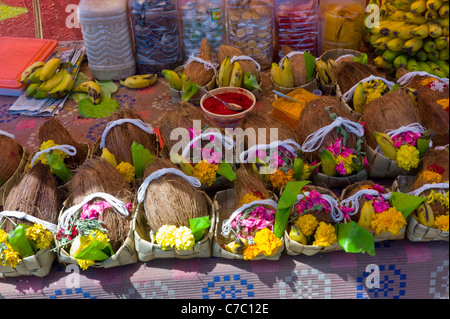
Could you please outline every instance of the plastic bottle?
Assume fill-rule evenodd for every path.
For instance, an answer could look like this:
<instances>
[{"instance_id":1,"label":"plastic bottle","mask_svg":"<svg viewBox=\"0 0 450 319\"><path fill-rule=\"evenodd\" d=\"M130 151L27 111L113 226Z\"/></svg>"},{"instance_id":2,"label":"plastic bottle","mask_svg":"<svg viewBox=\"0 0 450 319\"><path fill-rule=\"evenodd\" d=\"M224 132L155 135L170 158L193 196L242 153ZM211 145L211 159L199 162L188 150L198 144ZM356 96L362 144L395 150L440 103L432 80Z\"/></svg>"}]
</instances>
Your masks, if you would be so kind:
<instances>
[{"instance_id":1,"label":"plastic bottle","mask_svg":"<svg viewBox=\"0 0 450 319\"><path fill-rule=\"evenodd\" d=\"M319 5L320 29L320 48L322 52L327 50L341 48L359 50L364 28L363 25L365 12L366 0L321 0Z\"/></svg>"},{"instance_id":2,"label":"plastic bottle","mask_svg":"<svg viewBox=\"0 0 450 319\"><path fill-rule=\"evenodd\" d=\"M274 47L273 49L274 29L274 22L275 16L274 9L275 5L273 0L225 0L225 7L227 26L227 44L240 49L246 55L251 57L259 63L262 69L270 68L273 59Z\"/></svg>"},{"instance_id":3,"label":"plastic bottle","mask_svg":"<svg viewBox=\"0 0 450 319\"><path fill-rule=\"evenodd\" d=\"M281 49L285 44L295 51L307 51L316 57L318 45L319 25L318 0L276 0L276 27L278 38L277 42L278 54L280 59L284 56Z\"/></svg>"},{"instance_id":4,"label":"plastic bottle","mask_svg":"<svg viewBox=\"0 0 450 319\"><path fill-rule=\"evenodd\" d=\"M127 0L81 0L79 4L79 18L91 74L98 80L119 80L135 74L136 70L136 64L133 49L132 38L127 10Z\"/></svg>"},{"instance_id":5,"label":"plastic bottle","mask_svg":"<svg viewBox=\"0 0 450 319\"><path fill-rule=\"evenodd\" d=\"M162 69L173 69L182 64L183 58L177 6L177 0L129 0L131 22L134 36L137 70L138 74L147 74L149 73L161 75Z\"/></svg>"},{"instance_id":6,"label":"plastic bottle","mask_svg":"<svg viewBox=\"0 0 450 319\"><path fill-rule=\"evenodd\" d=\"M205 0L179 0L179 8L181 24L182 36L184 53L186 58L193 54L195 55L198 51L203 38L207 38L213 55L217 53L219 47L223 42L224 29L223 8L223 0L213 0L209 1Z\"/></svg>"}]
</instances>

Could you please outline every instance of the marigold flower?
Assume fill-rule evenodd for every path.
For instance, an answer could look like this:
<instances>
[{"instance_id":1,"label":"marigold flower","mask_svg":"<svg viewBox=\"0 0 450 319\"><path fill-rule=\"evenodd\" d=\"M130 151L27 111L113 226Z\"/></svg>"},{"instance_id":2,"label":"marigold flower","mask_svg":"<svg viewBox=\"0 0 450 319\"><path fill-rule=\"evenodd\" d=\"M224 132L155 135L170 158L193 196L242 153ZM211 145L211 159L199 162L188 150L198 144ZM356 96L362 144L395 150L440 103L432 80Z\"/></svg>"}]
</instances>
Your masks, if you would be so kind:
<instances>
[{"instance_id":1,"label":"marigold flower","mask_svg":"<svg viewBox=\"0 0 450 319\"><path fill-rule=\"evenodd\" d=\"M349 154L346 158L341 155L337 156L336 159L336 164L337 164L336 168L339 174L342 175L349 175L353 173L353 168L352 166L353 162L353 158L356 158L356 156L352 154Z\"/></svg>"},{"instance_id":2,"label":"marigold flower","mask_svg":"<svg viewBox=\"0 0 450 319\"><path fill-rule=\"evenodd\" d=\"M13 249L8 243L4 243L1 245L4 245L2 250L2 246L0 246L0 250L1 262L4 266L8 265L13 268L14 268L18 265L17 264L21 262L21 258L19 257L19 253L13 250Z\"/></svg>"},{"instance_id":3,"label":"marigold flower","mask_svg":"<svg viewBox=\"0 0 450 319\"><path fill-rule=\"evenodd\" d=\"M447 208L448 210L449 206L449 194L448 190L445 194L436 191L432 189L427 199L427 203L430 204L432 204L437 201L443 206Z\"/></svg>"},{"instance_id":4,"label":"marigold flower","mask_svg":"<svg viewBox=\"0 0 450 319\"><path fill-rule=\"evenodd\" d=\"M34 223L34 224L26 229L26 235L28 239L34 241L36 244L37 249L43 249L47 247L51 244L53 240L53 236L52 232L48 231L44 225L38 223Z\"/></svg>"},{"instance_id":5,"label":"marigold flower","mask_svg":"<svg viewBox=\"0 0 450 319\"><path fill-rule=\"evenodd\" d=\"M279 249L282 245L282 242L279 238L275 236L273 232L267 228L264 228L256 233L254 239L254 241L260 252L261 253L262 253L266 256L271 256L275 254Z\"/></svg>"},{"instance_id":6,"label":"marigold flower","mask_svg":"<svg viewBox=\"0 0 450 319\"><path fill-rule=\"evenodd\" d=\"M0 229L0 243L6 242L7 240L7 238L8 234L2 229Z\"/></svg>"},{"instance_id":7,"label":"marigold flower","mask_svg":"<svg viewBox=\"0 0 450 319\"><path fill-rule=\"evenodd\" d=\"M434 227L442 231L449 231L449 217L448 213L445 215L441 215L435 218L435 222Z\"/></svg>"},{"instance_id":8,"label":"marigold flower","mask_svg":"<svg viewBox=\"0 0 450 319\"><path fill-rule=\"evenodd\" d=\"M246 204L250 203L257 200L261 200L262 198L252 193L247 193L243 195L240 201L239 205L242 206Z\"/></svg>"},{"instance_id":9,"label":"marigold flower","mask_svg":"<svg viewBox=\"0 0 450 319\"><path fill-rule=\"evenodd\" d=\"M250 245L249 243L243 253L244 257L244 260L253 260L260 252L256 244Z\"/></svg>"},{"instance_id":10,"label":"marigold flower","mask_svg":"<svg viewBox=\"0 0 450 319\"><path fill-rule=\"evenodd\" d=\"M288 182L293 181L294 181L294 170L290 169L286 172L282 170L279 169L275 171L275 173L270 175L270 179L271 183L275 190L276 189L280 189L284 187Z\"/></svg>"},{"instance_id":11,"label":"marigold flower","mask_svg":"<svg viewBox=\"0 0 450 319\"><path fill-rule=\"evenodd\" d=\"M173 225L162 225L158 230L156 234L156 241L162 248L164 250L175 247L175 238L176 240L175 233L177 227Z\"/></svg>"},{"instance_id":12,"label":"marigold flower","mask_svg":"<svg viewBox=\"0 0 450 319\"><path fill-rule=\"evenodd\" d=\"M395 207L391 207L391 208L384 212L375 214L373 219L371 223L371 228L378 234L388 231L393 235L397 235L402 228L406 225L406 221L401 212L396 210Z\"/></svg>"},{"instance_id":13,"label":"marigold flower","mask_svg":"<svg viewBox=\"0 0 450 319\"><path fill-rule=\"evenodd\" d=\"M376 79L374 80L363 83L364 88L367 93L367 100L366 104L368 104L375 99L381 96L386 92L387 88L386 84L382 80Z\"/></svg>"},{"instance_id":14,"label":"marigold flower","mask_svg":"<svg viewBox=\"0 0 450 319\"><path fill-rule=\"evenodd\" d=\"M191 229L185 226L181 226L176 229L174 233L175 239L175 248L179 250L188 250L192 249L195 243L195 239L192 233Z\"/></svg>"},{"instance_id":15,"label":"marigold flower","mask_svg":"<svg viewBox=\"0 0 450 319\"><path fill-rule=\"evenodd\" d=\"M42 143L39 149L41 151L45 150L51 147L58 146L53 140L47 140ZM37 159L38 160L43 164L48 164L47 158L46 157L46 153L42 153ZM68 154L60 150L54 150L54 152L58 153L61 157L63 159L67 158L70 156Z\"/></svg>"},{"instance_id":16,"label":"marigold flower","mask_svg":"<svg viewBox=\"0 0 450 319\"><path fill-rule=\"evenodd\" d=\"M208 186L210 186L215 182L217 177L216 173L219 167L217 164L209 163L204 160L202 160L194 166L194 177L198 178L202 184L208 184Z\"/></svg>"},{"instance_id":17,"label":"marigold flower","mask_svg":"<svg viewBox=\"0 0 450 319\"><path fill-rule=\"evenodd\" d=\"M313 233L319 224L316 217L311 214L303 214L305 215L301 215L296 221L295 224L300 231L306 236L313 234Z\"/></svg>"},{"instance_id":18,"label":"marigold flower","mask_svg":"<svg viewBox=\"0 0 450 319\"><path fill-rule=\"evenodd\" d=\"M406 144L404 144L398 148L397 157L396 161L397 161L398 166L408 171L413 168L419 167L418 166L420 161L419 156L419 151L413 146Z\"/></svg>"},{"instance_id":19,"label":"marigold flower","mask_svg":"<svg viewBox=\"0 0 450 319\"><path fill-rule=\"evenodd\" d=\"M333 225L325 223L326 222L320 222L320 223L316 230L314 237L315 241L314 240L313 245L323 247L327 247L337 242L337 238L335 228Z\"/></svg>"},{"instance_id":20,"label":"marigold flower","mask_svg":"<svg viewBox=\"0 0 450 319\"><path fill-rule=\"evenodd\" d=\"M88 260L76 259L78 264L82 270L85 270L89 268L89 267L94 265L95 263L95 261L93 260Z\"/></svg>"},{"instance_id":21,"label":"marigold flower","mask_svg":"<svg viewBox=\"0 0 450 319\"><path fill-rule=\"evenodd\" d=\"M135 171L134 166L127 162L121 162L116 168L124 177L127 182L130 183L134 180L135 176Z\"/></svg>"}]
</instances>

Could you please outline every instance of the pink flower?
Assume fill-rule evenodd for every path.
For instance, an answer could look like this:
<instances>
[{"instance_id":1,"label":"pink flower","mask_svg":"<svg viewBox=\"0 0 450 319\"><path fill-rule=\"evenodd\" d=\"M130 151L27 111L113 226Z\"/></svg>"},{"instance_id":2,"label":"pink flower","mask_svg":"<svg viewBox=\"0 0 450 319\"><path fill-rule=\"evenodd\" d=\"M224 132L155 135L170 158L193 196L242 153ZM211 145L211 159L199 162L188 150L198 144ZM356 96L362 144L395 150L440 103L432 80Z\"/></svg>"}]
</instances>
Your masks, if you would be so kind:
<instances>
[{"instance_id":1,"label":"pink flower","mask_svg":"<svg viewBox=\"0 0 450 319\"><path fill-rule=\"evenodd\" d=\"M350 219L350 215L349 214L353 212L354 212L354 208L343 206L339 206L340 211L343 213L345 219Z\"/></svg>"},{"instance_id":2,"label":"pink flower","mask_svg":"<svg viewBox=\"0 0 450 319\"><path fill-rule=\"evenodd\" d=\"M207 149L203 148L201 152L202 154L202 159L204 159L207 163L212 164L220 164L222 161L222 153L220 152L215 152L214 149Z\"/></svg>"},{"instance_id":3,"label":"pink flower","mask_svg":"<svg viewBox=\"0 0 450 319\"><path fill-rule=\"evenodd\" d=\"M410 131L395 135L392 138L394 142L394 146L398 148L399 147L403 144L408 144L414 146L416 145L416 141L421 137L421 133L414 133Z\"/></svg>"},{"instance_id":4,"label":"pink flower","mask_svg":"<svg viewBox=\"0 0 450 319\"><path fill-rule=\"evenodd\" d=\"M191 140L195 138L201 134L201 131L197 131L193 128L189 128L188 131L189 131L189 135ZM195 141L191 147L192 148L197 147L195 148L199 147L199 142L197 139L196 143Z\"/></svg>"},{"instance_id":5,"label":"pink flower","mask_svg":"<svg viewBox=\"0 0 450 319\"><path fill-rule=\"evenodd\" d=\"M343 162L339 162L336 166L336 168L337 172L341 175L347 175L347 172L344 166L344 163Z\"/></svg>"},{"instance_id":6,"label":"pink flower","mask_svg":"<svg viewBox=\"0 0 450 319\"><path fill-rule=\"evenodd\" d=\"M342 142L343 138L341 138L337 140L328 147L327 150L331 151L336 157L340 155L343 157L347 157L352 154L353 154L353 150L349 149L342 145Z\"/></svg>"},{"instance_id":7,"label":"pink flower","mask_svg":"<svg viewBox=\"0 0 450 319\"><path fill-rule=\"evenodd\" d=\"M133 204L131 203L127 203L126 206L127 210L130 211L132 210L133 206Z\"/></svg>"},{"instance_id":8,"label":"pink flower","mask_svg":"<svg viewBox=\"0 0 450 319\"><path fill-rule=\"evenodd\" d=\"M376 213L381 213L389 209L390 209L390 207L389 203L384 200L385 199L379 198L372 202L374 209Z\"/></svg>"},{"instance_id":9,"label":"pink flower","mask_svg":"<svg viewBox=\"0 0 450 319\"><path fill-rule=\"evenodd\" d=\"M364 157L363 161L363 165L364 165L366 171L368 172L370 171L370 167L368 162L367 157Z\"/></svg>"},{"instance_id":10,"label":"pink flower","mask_svg":"<svg viewBox=\"0 0 450 319\"><path fill-rule=\"evenodd\" d=\"M297 210L301 215L305 210L309 211L321 205L322 205L324 210L328 213L329 213L331 209L329 203L324 199L320 193L314 190L310 192L308 196L304 197L297 205ZM320 213L320 210L317 210L316 213Z\"/></svg>"},{"instance_id":11,"label":"pink flower","mask_svg":"<svg viewBox=\"0 0 450 319\"><path fill-rule=\"evenodd\" d=\"M111 205L105 201L103 201L92 205L86 204L83 206L81 215L80 216L80 220L91 219L97 219L102 212L106 209L110 207L111 207Z\"/></svg>"}]
</instances>

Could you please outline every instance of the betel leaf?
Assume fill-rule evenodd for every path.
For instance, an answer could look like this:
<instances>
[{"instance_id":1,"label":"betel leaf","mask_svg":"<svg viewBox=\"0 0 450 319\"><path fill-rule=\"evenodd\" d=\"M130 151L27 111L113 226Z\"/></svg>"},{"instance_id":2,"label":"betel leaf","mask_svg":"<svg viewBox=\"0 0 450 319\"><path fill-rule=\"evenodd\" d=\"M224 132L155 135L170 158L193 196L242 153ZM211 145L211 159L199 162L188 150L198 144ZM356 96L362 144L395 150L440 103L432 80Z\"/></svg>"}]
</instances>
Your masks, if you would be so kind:
<instances>
[{"instance_id":1,"label":"betel leaf","mask_svg":"<svg viewBox=\"0 0 450 319\"><path fill-rule=\"evenodd\" d=\"M299 180L302 179L304 167L304 161L302 158L296 157L293 164L294 176L295 180Z\"/></svg>"},{"instance_id":2,"label":"betel leaf","mask_svg":"<svg viewBox=\"0 0 450 319\"><path fill-rule=\"evenodd\" d=\"M61 155L56 152L49 152L51 153L46 153L45 156L49 164L51 172L57 176L65 183L69 182L72 178L73 177L73 173L68 169L64 162L64 160L61 156Z\"/></svg>"},{"instance_id":3,"label":"betel leaf","mask_svg":"<svg viewBox=\"0 0 450 319\"><path fill-rule=\"evenodd\" d=\"M228 179L226 180L233 181L237 178L236 174L229 163L223 162L219 165L217 172L217 174L218 174Z\"/></svg>"},{"instance_id":4,"label":"betel leaf","mask_svg":"<svg viewBox=\"0 0 450 319\"><path fill-rule=\"evenodd\" d=\"M7 240L9 244L15 251L19 253L20 258L23 258L34 255L35 251L32 246L26 235L26 230L28 226L24 224L18 224L14 229L9 232Z\"/></svg>"},{"instance_id":5,"label":"betel leaf","mask_svg":"<svg viewBox=\"0 0 450 319\"><path fill-rule=\"evenodd\" d=\"M188 102L199 90L198 85L194 83L190 83L184 92L183 92L182 96L182 100L186 102Z\"/></svg>"},{"instance_id":6,"label":"betel leaf","mask_svg":"<svg viewBox=\"0 0 450 319\"><path fill-rule=\"evenodd\" d=\"M94 240L91 244L80 251L75 257L77 259L86 260L103 261L107 259L113 255L114 253L113 248L112 250L111 244L107 244L98 240Z\"/></svg>"},{"instance_id":7,"label":"betel leaf","mask_svg":"<svg viewBox=\"0 0 450 319\"><path fill-rule=\"evenodd\" d=\"M190 228L194 237L196 242L200 241L203 237L206 230L208 228L211 226L211 222L209 216L204 216L202 217L195 218L189 220Z\"/></svg>"},{"instance_id":8,"label":"betel leaf","mask_svg":"<svg viewBox=\"0 0 450 319\"><path fill-rule=\"evenodd\" d=\"M81 116L88 118L103 118L107 117L117 110L119 106L118 102L113 99L106 97L102 97L101 102L95 105L91 102L89 98L85 98L80 101L78 107L78 111Z\"/></svg>"},{"instance_id":9,"label":"betel leaf","mask_svg":"<svg viewBox=\"0 0 450 319\"><path fill-rule=\"evenodd\" d=\"M291 182L288 182L278 202L275 218L274 229L274 233L277 238L282 238L290 216L291 209L297 199L297 195L301 192L304 186L310 183L310 181L295 181Z\"/></svg>"},{"instance_id":10,"label":"betel leaf","mask_svg":"<svg viewBox=\"0 0 450 319\"><path fill-rule=\"evenodd\" d=\"M338 242L345 252L350 253L367 253L372 256L375 256L374 238L372 234L354 221L351 221L347 223L339 223L336 225L338 238Z\"/></svg>"},{"instance_id":11,"label":"betel leaf","mask_svg":"<svg viewBox=\"0 0 450 319\"><path fill-rule=\"evenodd\" d=\"M253 91L261 88L256 78L251 72L247 72L245 75L244 80L244 84L247 89L251 91Z\"/></svg>"},{"instance_id":12,"label":"betel leaf","mask_svg":"<svg viewBox=\"0 0 450 319\"><path fill-rule=\"evenodd\" d=\"M152 163L155 159L155 156L147 149L142 145L138 143L134 142L133 143L131 148L132 152L133 163L135 170L135 176L138 178L142 178L144 175L145 169L147 165Z\"/></svg>"},{"instance_id":13,"label":"betel leaf","mask_svg":"<svg viewBox=\"0 0 450 319\"><path fill-rule=\"evenodd\" d=\"M356 62L358 62L362 64L367 65L368 61L368 57L367 54L363 53L361 55L357 57L353 57L353 61Z\"/></svg>"},{"instance_id":14,"label":"betel leaf","mask_svg":"<svg viewBox=\"0 0 450 319\"><path fill-rule=\"evenodd\" d=\"M391 203L393 207L395 207L396 210L401 212L405 219L423 202L427 199L419 196L415 196L403 193L396 192L392 192L391 195Z\"/></svg>"},{"instance_id":15,"label":"betel leaf","mask_svg":"<svg viewBox=\"0 0 450 319\"><path fill-rule=\"evenodd\" d=\"M304 58L306 74L307 81L309 82L313 80L315 75L316 62L316 58L311 54L305 51L304 54Z\"/></svg>"}]
</instances>

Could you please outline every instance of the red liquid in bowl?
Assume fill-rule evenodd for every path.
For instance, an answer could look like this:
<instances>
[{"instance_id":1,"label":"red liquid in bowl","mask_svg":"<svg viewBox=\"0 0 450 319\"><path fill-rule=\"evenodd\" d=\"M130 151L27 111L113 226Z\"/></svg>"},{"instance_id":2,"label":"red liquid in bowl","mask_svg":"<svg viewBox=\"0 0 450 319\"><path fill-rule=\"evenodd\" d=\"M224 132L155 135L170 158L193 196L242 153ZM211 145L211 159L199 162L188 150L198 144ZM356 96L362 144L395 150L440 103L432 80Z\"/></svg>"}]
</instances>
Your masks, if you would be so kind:
<instances>
[{"instance_id":1,"label":"red liquid in bowl","mask_svg":"<svg viewBox=\"0 0 450 319\"><path fill-rule=\"evenodd\" d=\"M254 101L244 94L232 92L228 92L226 93L221 93L214 95L223 101L227 103L233 103L239 105L243 108L242 111L238 111L238 112L230 110L224 106L221 102L212 97L206 98L203 102L203 107L208 111L215 114L224 115L234 115L246 110L250 108Z\"/></svg>"}]
</instances>

